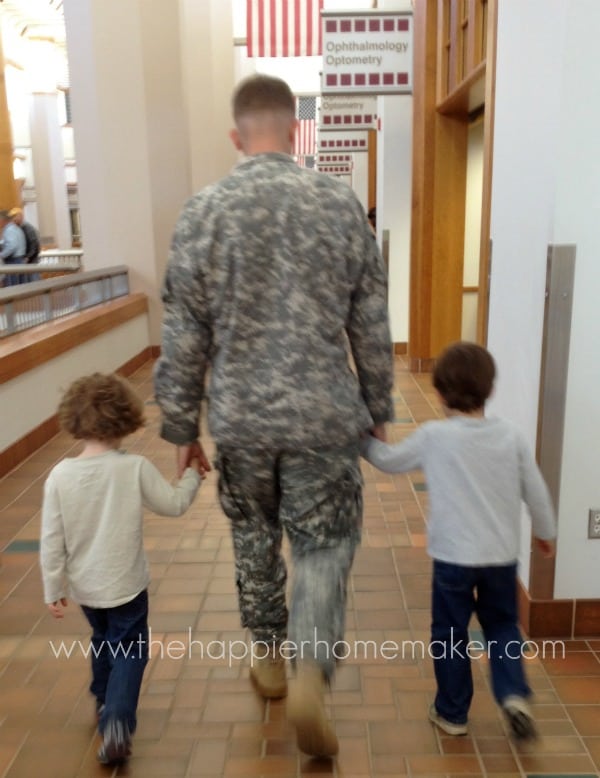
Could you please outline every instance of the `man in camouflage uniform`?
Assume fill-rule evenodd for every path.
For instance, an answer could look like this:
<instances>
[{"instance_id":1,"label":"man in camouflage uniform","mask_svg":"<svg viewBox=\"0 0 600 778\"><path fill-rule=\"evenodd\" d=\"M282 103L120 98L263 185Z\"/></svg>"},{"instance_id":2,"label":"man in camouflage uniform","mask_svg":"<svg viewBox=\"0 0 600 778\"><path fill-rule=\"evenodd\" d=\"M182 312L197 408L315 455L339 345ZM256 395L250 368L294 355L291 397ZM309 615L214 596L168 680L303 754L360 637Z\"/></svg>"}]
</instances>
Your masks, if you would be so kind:
<instances>
[{"instance_id":1,"label":"man in camouflage uniform","mask_svg":"<svg viewBox=\"0 0 600 778\"><path fill-rule=\"evenodd\" d=\"M255 687L266 697L281 697L287 693L285 666L277 647L286 637L296 648L295 677L290 683L287 712L297 731L299 747L309 754L331 756L338 751L337 739L324 711L323 691L335 668L335 642L343 640L346 585L361 528L362 486L358 453L359 435L370 429L382 437L385 422L391 419L392 353L388 326L385 270L362 206L348 186L328 176L299 168L291 156L296 126L293 95L283 80L255 75L240 84L234 96L232 141L248 157L221 181L204 189L186 204L176 226L163 289L164 317L161 357L155 371L156 396L163 414L161 437L177 445L181 470L193 456L209 467L197 438L206 369L210 365L208 421L216 443L220 501L231 522L242 624L272 648L250 668ZM285 599L286 568L280 552L283 527L289 538L295 567L288 615ZM357 372L349 365L350 351Z\"/></svg>"}]
</instances>

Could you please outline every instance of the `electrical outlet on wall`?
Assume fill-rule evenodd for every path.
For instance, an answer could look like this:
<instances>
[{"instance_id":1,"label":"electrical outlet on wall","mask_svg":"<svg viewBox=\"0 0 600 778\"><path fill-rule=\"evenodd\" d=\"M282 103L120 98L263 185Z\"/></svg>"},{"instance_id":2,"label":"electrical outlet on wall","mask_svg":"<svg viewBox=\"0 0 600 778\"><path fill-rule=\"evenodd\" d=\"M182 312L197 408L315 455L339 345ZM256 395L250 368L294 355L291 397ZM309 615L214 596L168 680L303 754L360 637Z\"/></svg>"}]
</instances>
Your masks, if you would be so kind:
<instances>
[{"instance_id":1,"label":"electrical outlet on wall","mask_svg":"<svg viewBox=\"0 0 600 778\"><path fill-rule=\"evenodd\" d=\"M600 539L600 508L589 508L588 529L588 539Z\"/></svg>"}]
</instances>

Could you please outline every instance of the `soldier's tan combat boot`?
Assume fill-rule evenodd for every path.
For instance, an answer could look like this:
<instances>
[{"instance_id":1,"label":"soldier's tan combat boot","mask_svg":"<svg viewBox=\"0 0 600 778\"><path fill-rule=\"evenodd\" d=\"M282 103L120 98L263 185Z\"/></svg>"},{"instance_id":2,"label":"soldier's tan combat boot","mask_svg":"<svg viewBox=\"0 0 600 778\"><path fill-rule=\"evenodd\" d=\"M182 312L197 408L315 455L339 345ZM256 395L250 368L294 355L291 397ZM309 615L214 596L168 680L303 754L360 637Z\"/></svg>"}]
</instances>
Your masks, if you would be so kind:
<instances>
[{"instance_id":1,"label":"soldier's tan combat boot","mask_svg":"<svg viewBox=\"0 0 600 778\"><path fill-rule=\"evenodd\" d=\"M265 698L272 699L278 699L286 696L288 691L286 674L285 661L280 655L277 650L272 650L262 656L254 657L252 665L250 669L250 676L253 683L259 694Z\"/></svg>"},{"instance_id":2,"label":"soldier's tan combat boot","mask_svg":"<svg viewBox=\"0 0 600 778\"><path fill-rule=\"evenodd\" d=\"M321 669L316 663L304 661L297 664L296 675L290 682L287 703L287 716L290 722L295 726L298 746L301 751L311 756L330 757L335 756L338 752L338 740L332 725L326 715L324 703L324 693L326 685Z\"/></svg>"}]
</instances>

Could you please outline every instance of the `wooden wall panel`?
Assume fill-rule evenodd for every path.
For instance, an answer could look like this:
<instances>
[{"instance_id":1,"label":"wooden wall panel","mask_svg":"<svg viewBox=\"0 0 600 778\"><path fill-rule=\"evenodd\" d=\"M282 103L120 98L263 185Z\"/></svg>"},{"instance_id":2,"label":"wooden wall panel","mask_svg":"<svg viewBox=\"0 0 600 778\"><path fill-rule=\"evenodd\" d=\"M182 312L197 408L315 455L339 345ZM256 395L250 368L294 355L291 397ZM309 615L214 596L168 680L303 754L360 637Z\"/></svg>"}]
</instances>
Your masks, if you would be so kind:
<instances>
[{"instance_id":1,"label":"wooden wall panel","mask_svg":"<svg viewBox=\"0 0 600 778\"><path fill-rule=\"evenodd\" d=\"M20 195L18 188L13 176L13 151L12 134L6 94L5 65L2 42L1 18L0 21L0 210L7 210L21 204Z\"/></svg>"}]
</instances>

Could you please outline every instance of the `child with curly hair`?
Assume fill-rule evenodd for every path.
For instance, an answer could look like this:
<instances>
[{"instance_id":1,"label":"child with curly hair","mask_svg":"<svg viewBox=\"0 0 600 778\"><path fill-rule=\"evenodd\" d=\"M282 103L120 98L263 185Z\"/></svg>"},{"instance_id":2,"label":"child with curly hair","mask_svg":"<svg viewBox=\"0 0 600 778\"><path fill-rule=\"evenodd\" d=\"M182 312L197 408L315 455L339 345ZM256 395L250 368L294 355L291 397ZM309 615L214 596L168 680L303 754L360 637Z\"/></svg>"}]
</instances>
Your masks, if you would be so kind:
<instances>
[{"instance_id":1,"label":"child with curly hair","mask_svg":"<svg viewBox=\"0 0 600 778\"><path fill-rule=\"evenodd\" d=\"M62 428L84 444L79 456L64 459L52 469L45 483L42 515L40 560L44 589L44 598L52 615L60 620L67 604L65 582L69 584L70 596L80 606L92 629L91 650L92 680L89 691L95 696L99 730L103 741L97 756L102 764L115 764L125 761L130 754L131 737L136 727L136 710L144 669L148 659L148 599L149 569L143 546L143 512L146 507L160 515L181 516L196 497L204 471L195 459L175 486L171 486L152 463L143 456L120 451L121 440L144 425L143 403L126 381L117 375L96 373L77 380L66 390L59 407L59 420Z\"/></svg>"}]
</instances>

